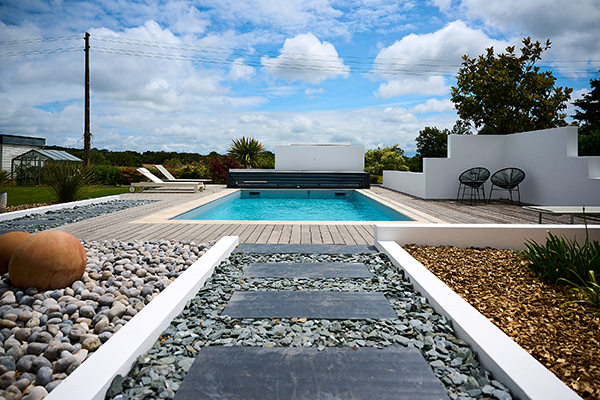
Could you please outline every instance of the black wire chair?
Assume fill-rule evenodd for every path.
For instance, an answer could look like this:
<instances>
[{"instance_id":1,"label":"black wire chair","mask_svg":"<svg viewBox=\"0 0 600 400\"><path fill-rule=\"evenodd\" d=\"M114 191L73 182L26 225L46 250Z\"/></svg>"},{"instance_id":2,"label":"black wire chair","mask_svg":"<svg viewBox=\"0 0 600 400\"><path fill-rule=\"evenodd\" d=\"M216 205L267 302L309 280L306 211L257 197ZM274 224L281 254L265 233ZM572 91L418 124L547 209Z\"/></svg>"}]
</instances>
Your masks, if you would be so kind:
<instances>
[{"instance_id":1,"label":"black wire chair","mask_svg":"<svg viewBox=\"0 0 600 400\"><path fill-rule=\"evenodd\" d=\"M519 206L520 204L521 206L519 185L525 178L525 172L518 168L510 167L496 171L491 177L491 182L492 184L489 198L491 202L492 190L505 190L509 191L511 203L513 202L512 192L517 190ZM495 185L497 188L493 189Z\"/></svg>"},{"instance_id":2,"label":"black wire chair","mask_svg":"<svg viewBox=\"0 0 600 400\"><path fill-rule=\"evenodd\" d=\"M463 190L463 194L460 202L463 203L466 190L470 188L470 204L473 204L474 193L476 199L479 200L479 191L481 190L484 205L486 202L485 197L484 184L490 176L490 171L483 167L474 167L463 172L459 177L459 186L456 200L458 201L460 195L461 187Z\"/></svg>"}]
</instances>

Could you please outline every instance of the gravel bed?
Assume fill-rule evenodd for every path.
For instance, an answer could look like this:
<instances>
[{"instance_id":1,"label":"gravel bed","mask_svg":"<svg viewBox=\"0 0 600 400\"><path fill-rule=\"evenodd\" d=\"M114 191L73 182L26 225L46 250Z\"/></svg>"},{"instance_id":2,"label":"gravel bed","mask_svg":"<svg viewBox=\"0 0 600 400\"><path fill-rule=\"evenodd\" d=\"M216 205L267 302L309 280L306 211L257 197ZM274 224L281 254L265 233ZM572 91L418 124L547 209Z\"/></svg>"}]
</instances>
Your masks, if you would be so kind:
<instances>
[{"instance_id":1,"label":"gravel bed","mask_svg":"<svg viewBox=\"0 0 600 400\"><path fill-rule=\"evenodd\" d=\"M114 200L106 202L66 208L48 211L42 214L32 214L4 221L0 221L0 230L16 230L34 233L53 228L58 226L76 222L86 219L135 207L154 202L154 200Z\"/></svg>"},{"instance_id":2,"label":"gravel bed","mask_svg":"<svg viewBox=\"0 0 600 400\"><path fill-rule=\"evenodd\" d=\"M468 344L454 336L451 322L430 308L425 298L419 295L384 254L323 255L319 254L264 254L234 253L217 267L207 283L172 322L149 351L138 358L126 377L117 376L110 387L107 398L115 400L142 399L164 399L173 398L198 353L205 346L317 347L320 351L332 346L345 347L372 347L413 346L419 349L445 388L451 399L494 399L507 400L512 398L507 388L495 379L480 365L475 354ZM234 290L253 291L285 290L369 292L383 292L400 319L333 320L321 319L235 319L221 314ZM243 278L243 268L253 262L363 262L374 275L369 279L287 279Z\"/></svg>"},{"instance_id":3,"label":"gravel bed","mask_svg":"<svg viewBox=\"0 0 600 400\"><path fill-rule=\"evenodd\" d=\"M0 399L41 399L54 388L166 287L207 251L214 243L175 242L162 240L157 242L123 242L117 241L83 242L87 255L86 271L81 279L64 289L41 292L34 288L21 290L12 286L7 273L0 280Z\"/></svg>"}]
</instances>

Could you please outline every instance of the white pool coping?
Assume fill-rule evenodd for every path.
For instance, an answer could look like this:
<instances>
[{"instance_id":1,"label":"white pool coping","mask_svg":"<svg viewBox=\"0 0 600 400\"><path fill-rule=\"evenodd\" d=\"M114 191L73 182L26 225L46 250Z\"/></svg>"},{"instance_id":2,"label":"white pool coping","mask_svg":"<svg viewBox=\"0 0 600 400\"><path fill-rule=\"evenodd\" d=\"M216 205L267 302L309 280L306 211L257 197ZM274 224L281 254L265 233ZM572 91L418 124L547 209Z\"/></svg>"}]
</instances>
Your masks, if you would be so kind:
<instances>
[{"instance_id":1,"label":"white pool coping","mask_svg":"<svg viewBox=\"0 0 600 400\"><path fill-rule=\"evenodd\" d=\"M439 225L417 226L393 226L387 225L375 226L375 245L377 249L387 254L395 266L404 271L405 276L422 295L426 297L432 308L452 321L452 326L457 336L466 342L475 350L482 365L493 374L494 378L506 385L516 397L521 399L540 400L556 399L567 400L582 398L509 337L402 248L403 244L434 245L454 245L460 247L487 247L510 248L509 243L517 244L523 241L523 235L527 233L534 237L544 237L548 229L555 234L561 231L573 234L582 232L583 226L517 225L488 225L483 229L477 229L478 225L460 225L444 226L441 230ZM477 244L470 243L466 246L460 244L469 237L473 238ZM594 236L600 233L600 227L594 227ZM511 226L515 227L511 238Z\"/></svg>"},{"instance_id":2,"label":"white pool coping","mask_svg":"<svg viewBox=\"0 0 600 400\"><path fill-rule=\"evenodd\" d=\"M112 337L96 351L44 399L51 400L104 400L107 391L112 381L116 375L126 376L137 357L148 351L171 322L183 309L188 301L192 299L212 274L216 266L222 261L227 258L239 243L239 238L234 236L226 236L221 239L174 281Z\"/></svg>"},{"instance_id":3,"label":"white pool coping","mask_svg":"<svg viewBox=\"0 0 600 400\"><path fill-rule=\"evenodd\" d=\"M102 197L83 200L39 207L4 213L0 214L0 221L8 220L34 214L42 214L48 211L58 210L66 208L72 208L78 206L83 206L93 204L97 204L120 199L120 195L111 195Z\"/></svg>"}]
</instances>

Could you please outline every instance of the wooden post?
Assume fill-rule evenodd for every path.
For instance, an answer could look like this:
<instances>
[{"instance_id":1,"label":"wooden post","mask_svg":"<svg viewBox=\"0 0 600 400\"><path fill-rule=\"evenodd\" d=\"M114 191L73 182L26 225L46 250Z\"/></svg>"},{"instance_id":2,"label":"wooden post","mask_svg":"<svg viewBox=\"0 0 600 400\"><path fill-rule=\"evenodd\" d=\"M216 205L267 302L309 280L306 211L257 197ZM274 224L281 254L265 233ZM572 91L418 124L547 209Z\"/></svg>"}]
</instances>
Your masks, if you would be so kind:
<instances>
[{"instance_id":1,"label":"wooden post","mask_svg":"<svg viewBox=\"0 0 600 400\"><path fill-rule=\"evenodd\" d=\"M84 132L84 167L90 167L90 144L91 140L90 127L90 97L89 92L90 88L89 79L89 33L85 32L85 91Z\"/></svg>"}]
</instances>

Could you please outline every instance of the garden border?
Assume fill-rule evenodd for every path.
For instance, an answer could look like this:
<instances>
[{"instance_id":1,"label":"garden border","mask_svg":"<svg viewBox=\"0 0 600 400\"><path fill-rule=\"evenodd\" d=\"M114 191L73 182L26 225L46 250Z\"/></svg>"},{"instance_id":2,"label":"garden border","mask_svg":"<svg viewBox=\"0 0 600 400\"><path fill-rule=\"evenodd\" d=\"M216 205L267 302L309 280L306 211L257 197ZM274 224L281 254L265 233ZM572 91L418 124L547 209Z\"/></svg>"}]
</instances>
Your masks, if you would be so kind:
<instances>
[{"instance_id":1,"label":"garden border","mask_svg":"<svg viewBox=\"0 0 600 400\"><path fill-rule=\"evenodd\" d=\"M235 236L226 236L221 239L132 319L109 340L105 343L49 394L45 399L50 400L104 400L106 392L115 376L119 374L125 376L138 356L148 351L171 322L183 309L188 301L192 299L212 274L216 266L222 261L227 258L239 243L239 238Z\"/></svg>"},{"instance_id":2,"label":"garden border","mask_svg":"<svg viewBox=\"0 0 600 400\"><path fill-rule=\"evenodd\" d=\"M406 244L429 245L453 245L459 247L486 247L507 248L523 246L523 233L537 241L551 231L555 234L568 233L572 234L585 232L585 226L544 225L446 225L442 226L375 224L375 247L388 255L394 265L401 269L412 284L428 301L436 311L450 319L457 336L469 344L477 353L481 364L512 391L514 395L522 399L543 400L554 398L565 400L582 399L578 395L490 321L445 284L400 246ZM592 227L593 236L600 236L600 227ZM517 246L509 246L510 242Z\"/></svg>"},{"instance_id":3,"label":"garden border","mask_svg":"<svg viewBox=\"0 0 600 400\"><path fill-rule=\"evenodd\" d=\"M58 210L66 208L70 208L78 206L82 206L92 204L97 204L120 199L120 195L111 195L102 197L83 200L58 204L27 209L9 212L0 214L0 221L8 220L25 216L35 214L42 214L48 211Z\"/></svg>"}]
</instances>

